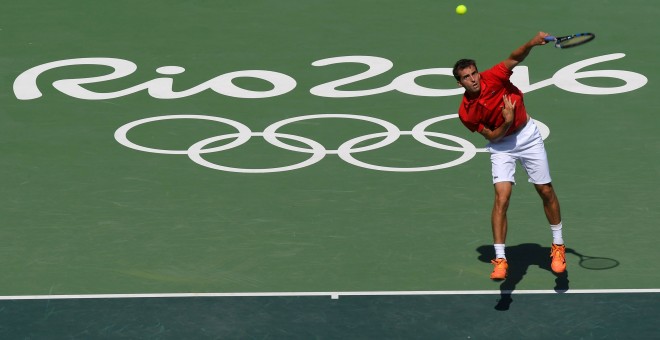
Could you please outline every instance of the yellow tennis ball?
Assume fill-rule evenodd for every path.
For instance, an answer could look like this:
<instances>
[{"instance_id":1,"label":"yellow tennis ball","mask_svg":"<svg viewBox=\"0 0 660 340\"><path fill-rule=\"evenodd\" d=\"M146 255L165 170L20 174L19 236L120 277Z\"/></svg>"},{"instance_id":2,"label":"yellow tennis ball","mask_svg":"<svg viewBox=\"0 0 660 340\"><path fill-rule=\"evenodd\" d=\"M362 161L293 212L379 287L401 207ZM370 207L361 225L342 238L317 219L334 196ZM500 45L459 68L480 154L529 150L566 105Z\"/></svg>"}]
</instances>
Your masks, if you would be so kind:
<instances>
[{"instance_id":1,"label":"yellow tennis ball","mask_svg":"<svg viewBox=\"0 0 660 340\"><path fill-rule=\"evenodd\" d=\"M464 5L460 5L456 7L456 12L457 14L462 15L466 13L467 11L467 7Z\"/></svg>"}]
</instances>

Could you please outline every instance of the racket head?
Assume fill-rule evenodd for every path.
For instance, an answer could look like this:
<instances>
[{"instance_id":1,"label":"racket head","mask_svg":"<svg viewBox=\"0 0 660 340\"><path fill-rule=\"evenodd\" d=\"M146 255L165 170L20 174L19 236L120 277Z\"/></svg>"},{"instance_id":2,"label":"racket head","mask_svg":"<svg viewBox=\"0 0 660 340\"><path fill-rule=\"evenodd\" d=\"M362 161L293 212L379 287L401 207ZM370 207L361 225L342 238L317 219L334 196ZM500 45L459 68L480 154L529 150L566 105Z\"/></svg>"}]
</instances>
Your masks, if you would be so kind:
<instances>
[{"instance_id":1,"label":"racket head","mask_svg":"<svg viewBox=\"0 0 660 340\"><path fill-rule=\"evenodd\" d=\"M563 49L578 46L586 43L591 41L595 38L595 34L591 33L578 33L570 35L559 37L549 36L544 39L549 42L555 41L554 42L555 47Z\"/></svg>"}]
</instances>

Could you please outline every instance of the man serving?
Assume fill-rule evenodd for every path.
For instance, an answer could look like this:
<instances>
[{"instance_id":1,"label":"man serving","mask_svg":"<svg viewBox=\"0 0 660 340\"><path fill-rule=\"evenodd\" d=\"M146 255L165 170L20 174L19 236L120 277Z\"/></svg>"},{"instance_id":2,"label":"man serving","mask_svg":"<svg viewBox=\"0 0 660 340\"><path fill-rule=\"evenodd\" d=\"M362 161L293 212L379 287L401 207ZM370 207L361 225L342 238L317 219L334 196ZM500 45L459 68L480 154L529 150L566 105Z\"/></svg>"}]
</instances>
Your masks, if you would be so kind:
<instances>
[{"instance_id":1,"label":"man serving","mask_svg":"<svg viewBox=\"0 0 660 340\"><path fill-rule=\"evenodd\" d=\"M479 73L475 60L465 59L458 60L453 69L453 74L459 85L466 89L459 110L460 121L471 131L480 133L489 141L487 148L491 156L492 173L495 195L491 218L495 255L495 259L490 262L495 266L489 278L496 280L502 280L506 278L508 266L505 253L505 244L508 226L507 211L513 187L516 162L521 164L542 200L545 213L553 235L551 251L551 269L558 274L566 271L565 252L559 202L552 185L547 156L541 135L536 125L527 112L523 99L523 93L510 82L513 68L523 61L528 55L533 47L546 44L545 38L548 34L540 31L536 36L512 52L509 57L486 71Z\"/></svg>"}]
</instances>

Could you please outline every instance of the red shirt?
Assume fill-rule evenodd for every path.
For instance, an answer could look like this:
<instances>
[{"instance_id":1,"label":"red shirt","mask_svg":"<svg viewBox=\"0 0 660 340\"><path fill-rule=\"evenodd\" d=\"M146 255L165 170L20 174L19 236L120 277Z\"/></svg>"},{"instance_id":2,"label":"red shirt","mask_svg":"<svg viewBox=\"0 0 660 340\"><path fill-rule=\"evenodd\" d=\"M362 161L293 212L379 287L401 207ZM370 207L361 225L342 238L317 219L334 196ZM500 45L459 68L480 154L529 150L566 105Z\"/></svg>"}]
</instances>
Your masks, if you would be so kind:
<instances>
[{"instance_id":1,"label":"red shirt","mask_svg":"<svg viewBox=\"0 0 660 340\"><path fill-rule=\"evenodd\" d=\"M523 93L509 81L513 72L507 69L503 63L499 63L490 69L480 73L481 77L480 83L481 89L478 97L469 100L464 93L462 102L459 108L459 118L468 129L473 132L476 131L481 132L485 126L490 130L494 130L505 122L502 113L502 108L504 107L503 96L508 95L511 102L515 102L514 119L512 124L509 128L505 135L511 135L527 122L527 114L523 99Z\"/></svg>"}]
</instances>

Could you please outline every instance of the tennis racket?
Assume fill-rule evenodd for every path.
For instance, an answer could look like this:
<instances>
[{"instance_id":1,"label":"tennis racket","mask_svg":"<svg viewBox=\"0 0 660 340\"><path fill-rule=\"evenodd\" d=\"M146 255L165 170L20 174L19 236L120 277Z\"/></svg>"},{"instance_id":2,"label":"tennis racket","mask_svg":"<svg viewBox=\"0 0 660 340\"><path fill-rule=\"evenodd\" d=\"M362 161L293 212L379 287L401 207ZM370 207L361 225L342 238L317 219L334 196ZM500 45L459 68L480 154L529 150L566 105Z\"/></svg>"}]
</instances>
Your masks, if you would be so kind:
<instances>
[{"instance_id":1,"label":"tennis racket","mask_svg":"<svg viewBox=\"0 0 660 340\"><path fill-rule=\"evenodd\" d=\"M545 37L545 41L550 42L554 42L554 47L564 49L569 48L581 45L591 41L595 38L595 34L591 33L578 33L576 34L558 37L553 36L549 36Z\"/></svg>"}]
</instances>

